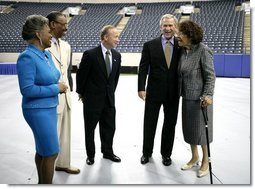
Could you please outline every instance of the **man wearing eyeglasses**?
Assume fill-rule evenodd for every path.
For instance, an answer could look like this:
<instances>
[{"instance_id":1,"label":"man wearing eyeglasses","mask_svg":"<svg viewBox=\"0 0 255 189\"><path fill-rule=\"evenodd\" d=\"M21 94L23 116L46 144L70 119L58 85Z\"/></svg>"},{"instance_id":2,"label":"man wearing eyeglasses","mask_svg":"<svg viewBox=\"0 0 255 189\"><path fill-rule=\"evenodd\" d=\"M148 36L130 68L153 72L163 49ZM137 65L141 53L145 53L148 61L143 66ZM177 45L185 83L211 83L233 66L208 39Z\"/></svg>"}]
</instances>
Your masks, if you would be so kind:
<instances>
[{"instance_id":1,"label":"man wearing eyeglasses","mask_svg":"<svg viewBox=\"0 0 255 189\"><path fill-rule=\"evenodd\" d=\"M47 49L51 54L56 67L57 67L61 74L60 81L65 82L68 87L67 92L59 95L59 104L57 108L58 120L58 131L60 147L60 150L56 163L55 171L63 171L70 174L76 174L80 173L80 169L71 166L71 94L73 83L72 84L71 70L72 66L71 61L71 54L72 56L71 49L69 43L61 39L66 33L68 28L67 19L65 15L60 12L55 11L50 13L47 17L49 21L49 26L51 30L52 38L52 42L51 47Z\"/></svg>"}]
</instances>

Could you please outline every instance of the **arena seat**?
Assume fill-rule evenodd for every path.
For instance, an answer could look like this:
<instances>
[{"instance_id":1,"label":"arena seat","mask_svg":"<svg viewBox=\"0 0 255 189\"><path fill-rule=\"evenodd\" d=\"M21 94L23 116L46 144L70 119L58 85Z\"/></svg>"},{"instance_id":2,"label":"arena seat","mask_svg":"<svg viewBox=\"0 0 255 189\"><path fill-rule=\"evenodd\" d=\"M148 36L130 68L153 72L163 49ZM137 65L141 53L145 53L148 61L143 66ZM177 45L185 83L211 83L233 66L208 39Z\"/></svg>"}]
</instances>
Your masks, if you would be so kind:
<instances>
[{"instance_id":1,"label":"arena seat","mask_svg":"<svg viewBox=\"0 0 255 189\"><path fill-rule=\"evenodd\" d=\"M117 25L124 16L118 12L125 7L136 5L141 10L141 14L132 15L120 35L120 42L117 48L121 53L142 53L143 43L160 35L159 21L161 15L169 13L173 14L180 20L182 13L175 13L177 9L186 2L145 3L124 3L90 4L86 3L82 4L74 3L39 3L17 2L16 1L11 4L15 10L10 13L6 13L0 14L0 53L11 52L18 53L24 50L26 44L21 37L21 28L27 16L33 14L40 14L45 16L50 12L54 10L60 11L64 10L68 7L80 6L87 11L82 15L73 15L69 23L68 32L64 39L69 42L74 53L81 53L100 44L100 31L103 26L107 24ZM224 1L193 1L193 5L200 10L198 13L191 13L190 18L201 25L204 30L204 38L203 42L214 52L214 60L216 72L219 76L241 76L246 77L250 74L249 69L249 55L245 55L243 49L244 21L245 11L235 11L235 0L226 0ZM242 70L237 72L232 70L232 68ZM0 0L0 5L7 3ZM237 58L233 58L237 54ZM215 12L217 9L217 15Z\"/></svg>"}]
</instances>

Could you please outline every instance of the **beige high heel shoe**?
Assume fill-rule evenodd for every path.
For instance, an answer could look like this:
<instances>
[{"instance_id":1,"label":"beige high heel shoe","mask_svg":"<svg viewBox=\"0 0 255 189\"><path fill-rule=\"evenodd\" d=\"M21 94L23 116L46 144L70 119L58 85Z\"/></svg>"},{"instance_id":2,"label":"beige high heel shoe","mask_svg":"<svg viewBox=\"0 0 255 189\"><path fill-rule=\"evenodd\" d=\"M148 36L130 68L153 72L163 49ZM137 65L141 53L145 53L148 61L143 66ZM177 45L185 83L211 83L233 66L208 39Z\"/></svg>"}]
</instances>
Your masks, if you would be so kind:
<instances>
[{"instance_id":1,"label":"beige high heel shoe","mask_svg":"<svg viewBox=\"0 0 255 189\"><path fill-rule=\"evenodd\" d=\"M181 167L181 170L188 170L195 166L198 166L199 165L199 161L198 159L195 163L191 164L186 164Z\"/></svg>"},{"instance_id":2,"label":"beige high heel shoe","mask_svg":"<svg viewBox=\"0 0 255 189\"><path fill-rule=\"evenodd\" d=\"M197 175L197 177L201 178L202 177L206 176L209 172L209 165L205 171L203 171L199 169Z\"/></svg>"}]
</instances>

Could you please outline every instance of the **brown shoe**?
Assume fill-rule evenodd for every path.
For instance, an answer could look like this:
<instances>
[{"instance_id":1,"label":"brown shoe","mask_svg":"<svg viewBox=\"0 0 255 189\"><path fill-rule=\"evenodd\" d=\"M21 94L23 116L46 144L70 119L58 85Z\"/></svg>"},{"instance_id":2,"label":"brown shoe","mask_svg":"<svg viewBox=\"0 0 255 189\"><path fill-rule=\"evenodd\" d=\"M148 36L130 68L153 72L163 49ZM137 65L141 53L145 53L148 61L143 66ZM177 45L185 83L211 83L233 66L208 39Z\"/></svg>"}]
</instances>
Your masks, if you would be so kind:
<instances>
[{"instance_id":1,"label":"brown shoe","mask_svg":"<svg viewBox=\"0 0 255 189\"><path fill-rule=\"evenodd\" d=\"M67 168L57 167L56 165L55 170L56 171L63 171L70 174L79 174L80 173L80 169L72 167Z\"/></svg>"}]
</instances>

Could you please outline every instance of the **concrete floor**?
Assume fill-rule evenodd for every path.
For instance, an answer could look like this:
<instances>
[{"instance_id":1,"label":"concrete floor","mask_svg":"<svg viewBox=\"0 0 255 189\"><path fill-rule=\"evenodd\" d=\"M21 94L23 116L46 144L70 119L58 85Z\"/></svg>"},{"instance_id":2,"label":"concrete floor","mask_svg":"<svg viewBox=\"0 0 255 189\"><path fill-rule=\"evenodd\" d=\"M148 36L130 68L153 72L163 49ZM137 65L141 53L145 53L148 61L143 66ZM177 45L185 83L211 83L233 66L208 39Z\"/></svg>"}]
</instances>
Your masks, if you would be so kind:
<instances>
[{"instance_id":1,"label":"concrete floor","mask_svg":"<svg viewBox=\"0 0 255 189\"><path fill-rule=\"evenodd\" d=\"M149 164L143 165L140 164L140 158L142 154L142 142L143 120L144 102L137 97L137 75L121 75L116 92L116 107L117 113L116 118L117 126L114 141L114 152L122 159L122 163L114 163L108 160L102 158L100 150L100 142L98 128L96 132L96 148L95 165L89 166L85 163L86 157L84 139L84 132L82 106L76 93L72 91L72 101L73 105L72 118L72 165L80 168L82 172L78 175L70 175L63 172L55 172L53 184L67 185L86 184L86 187L94 186L99 187L103 185L126 186L135 186L158 185L156 186L175 185L205 185L210 184L210 179L209 175L202 178L197 178L196 173L198 166L188 171L183 171L179 168L190 159L190 146L183 141L180 112L179 115L176 130L176 135L172 158L173 162L172 166L166 167L161 163L160 146L160 138L163 119L162 120L162 111L159 118L155 140L153 156ZM214 141L210 146L211 152L213 179L214 184L221 185L238 184L243 185L247 185L251 184L251 154L250 95L250 79L232 78L217 78L214 99ZM23 117L21 109L21 97L18 86L16 75L0 75L0 90L1 94L0 105L0 184L14 184L20 185L37 183L37 175L34 160L34 141L32 133ZM73 77L75 82L75 73Z\"/></svg>"}]
</instances>

